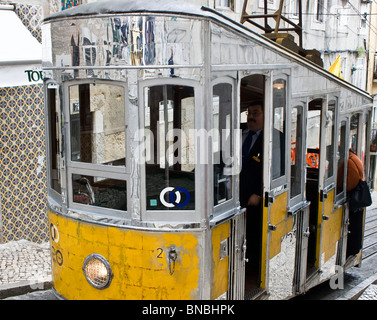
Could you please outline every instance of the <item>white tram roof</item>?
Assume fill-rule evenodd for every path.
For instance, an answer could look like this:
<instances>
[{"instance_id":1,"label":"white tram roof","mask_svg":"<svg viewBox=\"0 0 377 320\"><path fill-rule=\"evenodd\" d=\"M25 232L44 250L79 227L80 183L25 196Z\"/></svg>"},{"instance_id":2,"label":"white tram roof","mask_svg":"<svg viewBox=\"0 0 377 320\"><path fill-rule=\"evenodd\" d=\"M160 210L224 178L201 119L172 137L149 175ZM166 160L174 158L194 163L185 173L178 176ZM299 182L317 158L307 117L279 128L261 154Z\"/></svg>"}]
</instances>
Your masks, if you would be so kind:
<instances>
[{"instance_id":1,"label":"white tram roof","mask_svg":"<svg viewBox=\"0 0 377 320\"><path fill-rule=\"evenodd\" d=\"M202 10L200 6L185 2L174 0L117 0L115 1L105 1L90 3L74 7L71 8L52 15L46 18L45 21L56 18L60 18L80 16L102 14L132 13L150 12L157 13L169 13L184 14L206 16L211 15Z\"/></svg>"},{"instance_id":2,"label":"white tram roof","mask_svg":"<svg viewBox=\"0 0 377 320\"><path fill-rule=\"evenodd\" d=\"M197 5L177 0L116 0L114 1L106 1L94 2L74 7L51 15L43 20L46 22L57 19L72 18L76 18L88 16L103 15L138 13L146 13L169 14L197 16L211 18L228 25L233 28L241 32L251 34L261 42L271 47L274 47L285 54L289 56L298 62L304 64L311 69L315 69L320 72L325 76L344 85L349 88L357 91L372 100L372 96L364 90L334 75L325 69L310 61L290 50L239 23L209 7Z\"/></svg>"}]
</instances>

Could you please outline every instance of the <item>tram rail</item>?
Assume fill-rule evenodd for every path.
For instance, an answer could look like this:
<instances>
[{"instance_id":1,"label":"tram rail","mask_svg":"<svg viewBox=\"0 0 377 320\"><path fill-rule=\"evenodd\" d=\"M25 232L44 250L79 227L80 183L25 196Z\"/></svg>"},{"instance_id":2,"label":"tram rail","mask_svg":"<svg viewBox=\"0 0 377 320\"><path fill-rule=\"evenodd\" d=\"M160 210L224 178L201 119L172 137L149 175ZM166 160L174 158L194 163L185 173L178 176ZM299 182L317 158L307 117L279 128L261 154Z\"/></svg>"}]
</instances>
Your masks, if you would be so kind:
<instances>
[{"instance_id":1,"label":"tram rail","mask_svg":"<svg viewBox=\"0 0 377 320\"><path fill-rule=\"evenodd\" d=\"M377 210L370 210L368 211L367 212L367 216L365 220L364 242L363 247L363 255L362 259L363 261L372 257L376 255L377 253Z\"/></svg>"}]
</instances>

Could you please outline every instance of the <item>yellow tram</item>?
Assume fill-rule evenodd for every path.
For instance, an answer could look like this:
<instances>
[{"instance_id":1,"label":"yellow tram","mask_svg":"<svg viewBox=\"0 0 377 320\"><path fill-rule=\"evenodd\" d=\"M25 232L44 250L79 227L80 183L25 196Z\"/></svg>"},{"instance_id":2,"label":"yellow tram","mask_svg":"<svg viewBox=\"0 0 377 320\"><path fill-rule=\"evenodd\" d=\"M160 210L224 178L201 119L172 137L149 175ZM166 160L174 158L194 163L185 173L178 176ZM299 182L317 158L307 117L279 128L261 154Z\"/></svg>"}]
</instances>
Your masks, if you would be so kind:
<instances>
[{"instance_id":1,"label":"yellow tram","mask_svg":"<svg viewBox=\"0 0 377 320\"><path fill-rule=\"evenodd\" d=\"M346 168L338 173L338 166L347 156L350 145L358 153L368 173L370 122L373 101L368 94L331 74L319 66L210 9L173 1L120 1L98 2L76 7L50 16L43 23L43 66L45 82L48 137L48 200L54 292L65 299L286 299L302 293L350 267L361 263L361 251L347 257L349 212L345 189L336 185L337 178L346 176ZM262 168L263 190L259 239L247 241L245 209L240 206L239 191L241 124L245 118L244 110L250 102L258 98L265 106ZM246 251L253 247L259 251L258 271L251 274L247 268ZM279 130L282 139L273 139L274 130Z\"/></svg>"}]
</instances>

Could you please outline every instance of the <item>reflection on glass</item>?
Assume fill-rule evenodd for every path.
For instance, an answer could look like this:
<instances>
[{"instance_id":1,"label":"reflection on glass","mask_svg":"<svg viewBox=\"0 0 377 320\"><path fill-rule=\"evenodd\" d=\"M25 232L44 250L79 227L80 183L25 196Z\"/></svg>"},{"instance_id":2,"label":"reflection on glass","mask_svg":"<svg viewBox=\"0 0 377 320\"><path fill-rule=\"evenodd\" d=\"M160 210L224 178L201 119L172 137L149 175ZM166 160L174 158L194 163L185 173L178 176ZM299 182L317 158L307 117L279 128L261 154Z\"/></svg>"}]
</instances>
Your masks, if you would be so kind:
<instances>
[{"instance_id":1,"label":"reflection on glass","mask_svg":"<svg viewBox=\"0 0 377 320\"><path fill-rule=\"evenodd\" d=\"M124 88L120 86L104 84L81 84L70 87L69 94L71 145L71 160L73 161L116 166L125 165L125 107Z\"/></svg>"},{"instance_id":2,"label":"reflection on glass","mask_svg":"<svg viewBox=\"0 0 377 320\"><path fill-rule=\"evenodd\" d=\"M213 124L215 133L212 137L212 142L214 166L214 205L217 205L226 201L232 198L232 176L230 170L232 164L230 160L232 147L232 107L232 86L229 84L217 84L213 90Z\"/></svg>"},{"instance_id":3,"label":"reflection on glass","mask_svg":"<svg viewBox=\"0 0 377 320\"><path fill-rule=\"evenodd\" d=\"M333 176L334 172L333 168L334 150L334 138L335 122L334 124L335 118L335 105L329 105L327 114L326 119L326 160L325 175L326 179Z\"/></svg>"},{"instance_id":4,"label":"reflection on glass","mask_svg":"<svg viewBox=\"0 0 377 320\"><path fill-rule=\"evenodd\" d=\"M367 126L367 122L364 122L363 125L362 130L362 134L361 151L361 155L360 160L361 160L364 167L364 171L367 168L366 163L366 148L367 142L366 144L367 138L367 131L368 133ZM364 175L367 176L366 172L364 172Z\"/></svg>"},{"instance_id":5,"label":"reflection on glass","mask_svg":"<svg viewBox=\"0 0 377 320\"><path fill-rule=\"evenodd\" d=\"M356 153L358 148L358 128L359 118L359 114L355 114L351 117L350 126L350 138L351 136L350 143L350 147L354 153Z\"/></svg>"},{"instance_id":6,"label":"reflection on glass","mask_svg":"<svg viewBox=\"0 0 377 320\"><path fill-rule=\"evenodd\" d=\"M340 130L339 131L338 138L339 143L337 151L338 166L337 179L336 195L340 194L343 190L343 184L345 172L344 161L346 157L346 123L344 120L341 124Z\"/></svg>"},{"instance_id":7,"label":"reflection on glass","mask_svg":"<svg viewBox=\"0 0 377 320\"><path fill-rule=\"evenodd\" d=\"M74 174L72 176L73 200L76 203L111 209L126 211L127 209L127 200L126 181L112 179L100 177L87 176Z\"/></svg>"},{"instance_id":8,"label":"reflection on glass","mask_svg":"<svg viewBox=\"0 0 377 320\"><path fill-rule=\"evenodd\" d=\"M59 164L60 158L60 138L59 140L62 123L60 122L59 111L59 103L57 94L57 90L54 88L49 88L47 91L48 118L49 122L49 146L50 168L49 173L50 183L50 187L59 193L61 193L60 176L60 168Z\"/></svg>"},{"instance_id":9,"label":"reflection on glass","mask_svg":"<svg viewBox=\"0 0 377 320\"><path fill-rule=\"evenodd\" d=\"M306 164L307 168L319 169L319 153L320 139L321 117L321 108L322 100L313 100L310 104L310 108L308 112L307 127L307 149Z\"/></svg>"},{"instance_id":10,"label":"reflection on glass","mask_svg":"<svg viewBox=\"0 0 377 320\"><path fill-rule=\"evenodd\" d=\"M302 155L302 150L303 144L302 137L301 133L303 129L302 126L303 116L301 107L296 107L292 109L291 141L291 198L295 197L301 193L301 170L303 162Z\"/></svg>"},{"instance_id":11,"label":"reflection on glass","mask_svg":"<svg viewBox=\"0 0 377 320\"><path fill-rule=\"evenodd\" d=\"M285 175L285 138L286 130L285 121L286 99L286 81L282 79L274 80L273 87L273 128L273 132L272 155L273 158L272 163L272 179L276 179L284 175Z\"/></svg>"}]
</instances>

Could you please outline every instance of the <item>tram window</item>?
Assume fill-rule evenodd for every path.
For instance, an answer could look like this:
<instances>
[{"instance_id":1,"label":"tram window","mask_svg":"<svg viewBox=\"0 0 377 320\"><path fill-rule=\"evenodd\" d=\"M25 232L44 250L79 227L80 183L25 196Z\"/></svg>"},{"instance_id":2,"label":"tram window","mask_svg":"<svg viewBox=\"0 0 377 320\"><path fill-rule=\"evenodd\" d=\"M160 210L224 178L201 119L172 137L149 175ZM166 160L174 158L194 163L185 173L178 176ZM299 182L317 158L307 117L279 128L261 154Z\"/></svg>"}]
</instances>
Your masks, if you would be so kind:
<instances>
[{"instance_id":1,"label":"tram window","mask_svg":"<svg viewBox=\"0 0 377 320\"><path fill-rule=\"evenodd\" d=\"M302 125L303 121L302 107L295 107L292 109L291 128L291 198L298 196L301 192L301 170L303 162L302 155L302 149L303 145L302 136L303 129Z\"/></svg>"},{"instance_id":2,"label":"tram window","mask_svg":"<svg viewBox=\"0 0 377 320\"><path fill-rule=\"evenodd\" d=\"M359 116L358 114L354 114L351 118L350 125L350 138L351 136L350 143L350 147L352 150L352 151L356 153L358 149L358 128Z\"/></svg>"},{"instance_id":3,"label":"tram window","mask_svg":"<svg viewBox=\"0 0 377 320\"><path fill-rule=\"evenodd\" d=\"M286 80L280 79L273 82L273 132L272 155L273 158L272 163L272 179L276 179L280 177L285 175L285 144L286 126L285 122L286 102Z\"/></svg>"},{"instance_id":4,"label":"tram window","mask_svg":"<svg viewBox=\"0 0 377 320\"><path fill-rule=\"evenodd\" d=\"M50 177L50 187L59 193L61 193L60 177L59 162L59 149L60 145L59 134L60 127L59 126L59 115L57 97L57 90L54 88L49 88L47 91L48 117L49 121L49 134L50 132L49 140L49 147L50 169L49 175Z\"/></svg>"},{"instance_id":5,"label":"tram window","mask_svg":"<svg viewBox=\"0 0 377 320\"><path fill-rule=\"evenodd\" d=\"M321 110L308 110L307 133L307 146L308 150L306 162L308 168L319 169L319 156L320 136Z\"/></svg>"},{"instance_id":6,"label":"tram window","mask_svg":"<svg viewBox=\"0 0 377 320\"><path fill-rule=\"evenodd\" d=\"M360 158L364 167L364 171L367 167L366 164L366 154L367 130L367 123L368 122L364 121L362 129L362 134L361 151L361 158ZM364 172L364 175L367 176L366 172Z\"/></svg>"},{"instance_id":7,"label":"tram window","mask_svg":"<svg viewBox=\"0 0 377 320\"><path fill-rule=\"evenodd\" d=\"M334 124L335 118L335 105L329 105L327 113L326 122L327 131L326 138L326 168L325 175L326 179L333 176L334 172L333 168L334 150L334 136L335 122Z\"/></svg>"},{"instance_id":8,"label":"tram window","mask_svg":"<svg viewBox=\"0 0 377 320\"><path fill-rule=\"evenodd\" d=\"M219 84L214 86L213 91L213 128L215 133L212 137L213 158L214 164L214 205L220 204L232 198L232 181L233 183L231 172L229 172L232 165L231 161L232 139L233 139L232 132L232 86L229 84Z\"/></svg>"},{"instance_id":9,"label":"tram window","mask_svg":"<svg viewBox=\"0 0 377 320\"><path fill-rule=\"evenodd\" d=\"M343 164L346 157L346 122L342 120L341 125L339 131L338 137L339 145L338 143L337 156L337 160L338 158L337 165L338 169L337 176L337 181L338 181L336 189L336 194L337 196L342 193L343 189L343 184L345 172L345 168Z\"/></svg>"},{"instance_id":10,"label":"tram window","mask_svg":"<svg viewBox=\"0 0 377 320\"><path fill-rule=\"evenodd\" d=\"M111 209L118 210L127 211L127 198L126 181L85 175L73 174L72 177L73 201L76 203Z\"/></svg>"},{"instance_id":11,"label":"tram window","mask_svg":"<svg viewBox=\"0 0 377 320\"><path fill-rule=\"evenodd\" d=\"M124 88L121 86L105 84L81 84L70 87L69 94L70 123L71 141L71 161L117 166L125 166L125 105Z\"/></svg>"},{"instance_id":12,"label":"tram window","mask_svg":"<svg viewBox=\"0 0 377 320\"><path fill-rule=\"evenodd\" d=\"M144 93L145 103L146 161L146 210L195 210L195 144L190 135L194 132L195 120L194 88L185 86L164 85L146 88Z\"/></svg>"}]
</instances>

